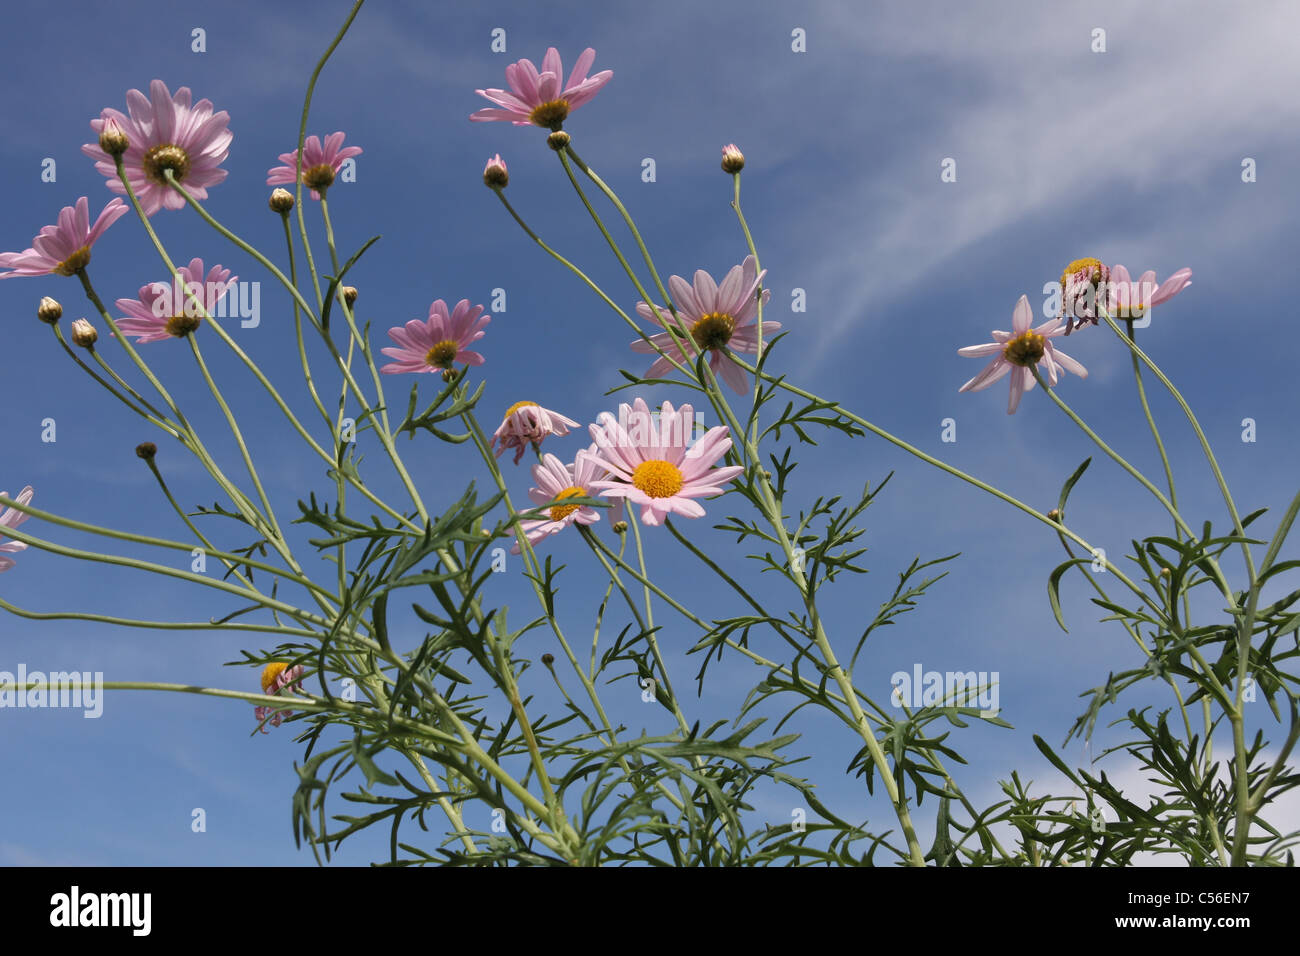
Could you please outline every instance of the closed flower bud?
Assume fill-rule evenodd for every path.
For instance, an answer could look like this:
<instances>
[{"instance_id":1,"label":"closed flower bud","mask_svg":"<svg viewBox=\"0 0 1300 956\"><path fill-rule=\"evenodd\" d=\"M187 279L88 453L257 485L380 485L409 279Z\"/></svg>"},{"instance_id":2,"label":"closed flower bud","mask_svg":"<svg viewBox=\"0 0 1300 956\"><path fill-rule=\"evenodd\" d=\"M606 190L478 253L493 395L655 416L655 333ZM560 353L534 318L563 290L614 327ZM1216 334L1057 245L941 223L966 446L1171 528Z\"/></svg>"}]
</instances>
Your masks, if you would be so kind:
<instances>
[{"instance_id":1,"label":"closed flower bud","mask_svg":"<svg viewBox=\"0 0 1300 956\"><path fill-rule=\"evenodd\" d=\"M294 208L295 201L293 194L282 188L276 188L271 194L269 200L269 207L274 211L281 214L286 214Z\"/></svg>"},{"instance_id":2,"label":"closed flower bud","mask_svg":"<svg viewBox=\"0 0 1300 956\"><path fill-rule=\"evenodd\" d=\"M735 174L740 172L744 167L745 163L745 159L743 154L735 144L729 144L722 148L722 156L721 167L727 174Z\"/></svg>"},{"instance_id":3,"label":"closed flower bud","mask_svg":"<svg viewBox=\"0 0 1300 956\"><path fill-rule=\"evenodd\" d=\"M349 286L344 286L341 290L344 301L350 309L355 303L358 296L358 291L355 287Z\"/></svg>"},{"instance_id":4,"label":"closed flower bud","mask_svg":"<svg viewBox=\"0 0 1300 956\"><path fill-rule=\"evenodd\" d=\"M561 151L569 145L571 137L566 131L558 130L548 135L547 142L550 147L555 151Z\"/></svg>"},{"instance_id":5,"label":"closed flower bud","mask_svg":"<svg viewBox=\"0 0 1300 956\"><path fill-rule=\"evenodd\" d=\"M554 657L551 653L546 653L542 655L541 660L544 665L548 667L552 666L554 662Z\"/></svg>"},{"instance_id":6,"label":"closed flower bud","mask_svg":"<svg viewBox=\"0 0 1300 956\"><path fill-rule=\"evenodd\" d=\"M100 148L110 156L116 158L122 156L128 148L129 144L128 138L114 119L105 116L99 139Z\"/></svg>"},{"instance_id":7,"label":"closed flower bud","mask_svg":"<svg viewBox=\"0 0 1300 956\"><path fill-rule=\"evenodd\" d=\"M1048 512L1046 516L1051 520L1059 523L1062 518L1062 512L1058 509L1053 509Z\"/></svg>"},{"instance_id":8,"label":"closed flower bud","mask_svg":"<svg viewBox=\"0 0 1300 956\"><path fill-rule=\"evenodd\" d=\"M613 523L612 528L615 533L620 534L624 534L628 529L628 525L626 521L618 521Z\"/></svg>"},{"instance_id":9,"label":"closed flower bud","mask_svg":"<svg viewBox=\"0 0 1300 956\"><path fill-rule=\"evenodd\" d=\"M137 446L135 450L137 457L147 461L151 460L155 457L157 450L156 444L149 442L143 442Z\"/></svg>"},{"instance_id":10,"label":"closed flower bud","mask_svg":"<svg viewBox=\"0 0 1300 956\"><path fill-rule=\"evenodd\" d=\"M509 178L507 166L497 153L486 165L483 172L483 182L489 187L495 189L505 188L508 184Z\"/></svg>"},{"instance_id":11,"label":"closed flower bud","mask_svg":"<svg viewBox=\"0 0 1300 956\"><path fill-rule=\"evenodd\" d=\"M77 346L90 349L98 339L98 333L92 324L82 317L74 321L72 325L72 340Z\"/></svg>"},{"instance_id":12,"label":"closed flower bud","mask_svg":"<svg viewBox=\"0 0 1300 956\"><path fill-rule=\"evenodd\" d=\"M37 315L40 320L48 324L54 324L62 317L62 308L59 302L50 297L46 296L41 299L39 303Z\"/></svg>"}]
</instances>

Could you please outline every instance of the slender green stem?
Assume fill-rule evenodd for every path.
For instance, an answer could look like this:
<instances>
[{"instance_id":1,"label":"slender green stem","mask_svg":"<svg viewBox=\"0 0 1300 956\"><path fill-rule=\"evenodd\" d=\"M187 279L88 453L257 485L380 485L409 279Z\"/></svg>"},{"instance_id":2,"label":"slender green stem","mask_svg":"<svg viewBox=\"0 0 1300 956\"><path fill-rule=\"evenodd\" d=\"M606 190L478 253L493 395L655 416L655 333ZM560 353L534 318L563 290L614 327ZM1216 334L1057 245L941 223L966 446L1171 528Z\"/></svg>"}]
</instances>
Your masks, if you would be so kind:
<instances>
[{"instance_id":1,"label":"slender green stem","mask_svg":"<svg viewBox=\"0 0 1300 956\"><path fill-rule=\"evenodd\" d=\"M270 633L286 637L314 638L319 636L316 631L279 625L240 623L226 623L210 621L188 622L157 621L81 612L36 612L23 609L0 598L0 607L17 616L34 620L80 620L126 627L165 630L204 630Z\"/></svg>"},{"instance_id":2,"label":"slender green stem","mask_svg":"<svg viewBox=\"0 0 1300 956\"><path fill-rule=\"evenodd\" d=\"M494 192L524 232L547 253L571 271L579 278L603 301L644 341L651 345L660 356L689 378L693 377L693 372L651 339L624 310L579 268L544 242L525 222L505 197L502 189L496 188Z\"/></svg>"},{"instance_id":3,"label":"slender green stem","mask_svg":"<svg viewBox=\"0 0 1300 956\"><path fill-rule=\"evenodd\" d=\"M86 560L137 568L189 580L245 597L294 615L300 615L316 624L323 624L328 622L261 594L203 576L132 558L112 556L73 549L37 538L19 529L6 529L5 535L48 551ZM75 530L135 543L189 553L194 550L192 544L172 541L106 528L58 515L0 496L0 507L12 507L37 519ZM210 549L205 552L219 558L258 569L300 585L318 596L329 598L330 593L301 575L249 557Z\"/></svg>"},{"instance_id":4,"label":"slender green stem","mask_svg":"<svg viewBox=\"0 0 1300 956\"><path fill-rule=\"evenodd\" d=\"M238 423L223 395L213 379L204 359L196 336L188 335L188 340L204 380L226 419L262 505L263 513L268 523L268 528L280 542L284 542L284 535L269 499L266 494L255 465L250 454Z\"/></svg>"},{"instance_id":5,"label":"slender green stem","mask_svg":"<svg viewBox=\"0 0 1300 956\"><path fill-rule=\"evenodd\" d=\"M1179 404L1197 436L1215 478L1232 520L1235 533L1244 539L1245 531L1225 479L1203 430L1187 402L1173 384L1136 343L1127 337L1104 308L1099 307L1098 312L1116 334L1127 346L1157 377ZM1241 546L1251 588L1255 588L1257 578L1250 546L1243 540Z\"/></svg>"}]
</instances>

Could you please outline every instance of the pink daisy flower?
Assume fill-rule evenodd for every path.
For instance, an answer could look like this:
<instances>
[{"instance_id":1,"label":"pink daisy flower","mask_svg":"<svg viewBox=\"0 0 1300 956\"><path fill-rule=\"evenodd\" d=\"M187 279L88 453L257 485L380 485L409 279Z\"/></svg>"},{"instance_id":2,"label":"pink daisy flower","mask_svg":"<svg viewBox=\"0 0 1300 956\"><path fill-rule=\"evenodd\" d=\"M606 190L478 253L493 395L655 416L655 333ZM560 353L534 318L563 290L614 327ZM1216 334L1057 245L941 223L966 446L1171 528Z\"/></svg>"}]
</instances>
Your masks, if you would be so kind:
<instances>
[{"instance_id":1,"label":"pink daisy flower","mask_svg":"<svg viewBox=\"0 0 1300 956\"><path fill-rule=\"evenodd\" d=\"M1054 347L1050 339L1067 334L1057 317L1031 330L1032 311L1027 296L1021 295L1013 311L1013 332L993 330L994 342L961 348L957 354L967 357L997 355L981 372L963 385L958 392L983 390L1012 372L1008 415L1016 411L1024 393L1034 388L1036 381L1030 369L1042 363L1045 367L1050 385L1056 386L1059 376L1069 371L1085 379L1088 371L1075 360Z\"/></svg>"},{"instance_id":2,"label":"pink daisy flower","mask_svg":"<svg viewBox=\"0 0 1300 956\"><path fill-rule=\"evenodd\" d=\"M33 240L33 247L19 253L0 253L0 266L12 270L0 274L0 279L21 276L36 276L52 274L72 276L89 263L91 256L90 249L111 224L127 212L129 208L119 199L112 199L106 205L92 226L89 221L87 197L81 197L74 206L65 207L60 211L56 225L46 225Z\"/></svg>"},{"instance_id":3,"label":"pink daisy flower","mask_svg":"<svg viewBox=\"0 0 1300 956\"><path fill-rule=\"evenodd\" d=\"M757 273L755 257L747 256L742 265L734 266L719 285L703 269L696 272L693 286L677 275L669 277L669 286L677 306L676 324L686 340L686 356L667 330L651 336L649 342L638 339L630 344L634 351L646 353L655 352L655 344L673 359L692 363L701 349L709 349L709 366L738 393L746 394L748 383L746 373L726 355L726 347L742 353L757 354L757 290L767 270ZM673 367L668 359L661 355L644 374L648 378L661 377ZM664 327L647 303L637 302L636 311L647 321ZM764 339L781 328L780 322L764 319ZM671 321L671 312L660 306L659 315ZM762 292L764 304L770 299L770 289Z\"/></svg>"},{"instance_id":4,"label":"pink daisy flower","mask_svg":"<svg viewBox=\"0 0 1300 956\"><path fill-rule=\"evenodd\" d=\"M551 501L574 497L596 497L595 483L606 475L604 467L586 450L578 452L574 463L567 465L553 454L545 454L541 462L531 467L536 486L529 490L529 498L539 506ZM590 525L600 520L599 509L585 505L552 505L547 519L531 519L520 522L523 535L533 545L573 524ZM516 554L521 553L521 545L517 543L511 550Z\"/></svg>"},{"instance_id":5,"label":"pink daisy flower","mask_svg":"<svg viewBox=\"0 0 1300 956\"><path fill-rule=\"evenodd\" d=\"M219 265L214 265L205 276L203 259L194 258L189 265L180 267L170 283L159 281L140 287L137 299L117 299L115 305L125 315L116 321L124 335L135 336L138 344L183 337L197 330L202 322L203 314L191 299L191 295L202 302L207 314L215 314L217 304L238 278Z\"/></svg>"},{"instance_id":6,"label":"pink daisy flower","mask_svg":"<svg viewBox=\"0 0 1300 956\"><path fill-rule=\"evenodd\" d=\"M331 186L345 161L362 153L362 148L353 146L341 147L345 137L345 132L338 131L325 138L324 143L315 135L306 138L303 145L303 184L310 188L311 199L321 199L321 192ZM298 178L298 154L295 150L278 156L283 165L271 168L268 172L267 185L297 184Z\"/></svg>"},{"instance_id":7,"label":"pink daisy flower","mask_svg":"<svg viewBox=\"0 0 1300 956\"><path fill-rule=\"evenodd\" d=\"M1191 284L1192 269L1185 267L1174 273L1162 283L1156 283L1156 273L1151 269L1134 282L1125 266L1117 264L1110 268L1110 290L1108 310L1112 317L1126 319L1146 319L1149 323L1149 309L1172 298Z\"/></svg>"},{"instance_id":8,"label":"pink daisy flower","mask_svg":"<svg viewBox=\"0 0 1300 956\"><path fill-rule=\"evenodd\" d=\"M467 299L460 300L450 314L444 301L439 299L432 303L427 321L411 320L403 327L392 327L387 334L399 347L385 347L380 352L398 361L383 366L380 371L387 374L411 372L431 372L452 368L454 362L477 366L485 362L481 354L468 350L467 346L482 338L490 318L483 314L482 306L471 307Z\"/></svg>"},{"instance_id":9,"label":"pink daisy flower","mask_svg":"<svg viewBox=\"0 0 1300 956\"><path fill-rule=\"evenodd\" d=\"M300 664L291 667L281 662L273 662L264 669L261 680L263 695L278 695L287 687L291 693L302 691L301 683L297 683L303 674L303 668ZM284 719L292 716L292 711L279 709L266 705L255 706L255 717L261 726L261 732L266 733L264 721L278 728Z\"/></svg>"},{"instance_id":10,"label":"pink daisy flower","mask_svg":"<svg viewBox=\"0 0 1300 956\"><path fill-rule=\"evenodd\" d=\"M182 86L173 97L164 82L155 78L150 85L150 98L133 89L126 94L129 117L112 108L103 109L101 117L89 123L98 137L109 118L127 135L129 144L122 158L125 174L145 213L151 216L162 208L179 209L187 204L184 198L167 184L164 172L170 168L176 181L195 199L207 199L207 188L223 182L228 172L218 167L227 158L233 135L228 129L229 115L224 111L214 113L211 101L204 99L191 107L191 90ZM127 192L117 177L115 162L96 142L82 145L82 152L96 161L96 169L106 177L109 189L123 195Z\"/></svg>"},{"instance_id":11,"label":"pink daisy flower","mask_svg":"<svg viewBox=\"0 0 1300 956\"><path fill-rule=\"evenodd\" d=\"M16 562L3 555L23 552L28 546L25 542L10 540L5 542L4 535L0 534L0 570L0 572L6 571L13 567ZM29 515L10 506L0 513L0 529L17 527L28 519ZM26 486L13 500L24 506L28 505L34 496L34 492L32 486ZM8 498L8 491L0 491L0 496Z\"/></svg>"},{"instance_id":12,"label":"pink daisy flower","mask_svg":"<svg viewBox=\"0 0 1300 956\"><path fill-rule=\"evenodd\" d=\"M612 77L612 71L603 71L591 77L587 75L595 57L595 49L588 48L579 57L565 86L561 89L562 61L557 49L551 46L546 52L540 72L529 59L523 59L506 67L506 78L511 90L491 89L474 91L502 108L485 108L470 115L471 121L509 121L518 126L534 125L558 131L568 115L593 97Z\"/></svg>"},{"instance_id":13,"label":"pink daisy flower","mask_svg":"<svg viewBox=\"0 0 1300 956\"><path fill-rule=\"evenodd\" d=\"M498 459L507 449L516 448L514 463L518 464L530 442L537 448L548 434L563 436L568 434L569 428L578 428L578 423L556 412L546 409L531 401L520 401L511 406L507 411L501 424L493 434L491 443Z\"/></svg>"},{"instance_id":14,"label":"pink daisy flower","mask_svg":"<svg viewBox=\"0 0 1300 956\"><path fill-rule=\"evenodd\" d=\"M687 449L695 413L689 403L676 410L665 400L656 422L643 399L637 398L632 406L621 404L619 419L606 411L588 429L598 448L594 460L610 473L608 478L590 483L604 497L625 498L634 505L642 505L641 520L648 526L659 525L670 513L697 519L706 513L695 499L722 494L725 485L745 470L740 466L712 467L730 448L732 443L726 426L713 427Z\"/></svg>"}]
</instances>

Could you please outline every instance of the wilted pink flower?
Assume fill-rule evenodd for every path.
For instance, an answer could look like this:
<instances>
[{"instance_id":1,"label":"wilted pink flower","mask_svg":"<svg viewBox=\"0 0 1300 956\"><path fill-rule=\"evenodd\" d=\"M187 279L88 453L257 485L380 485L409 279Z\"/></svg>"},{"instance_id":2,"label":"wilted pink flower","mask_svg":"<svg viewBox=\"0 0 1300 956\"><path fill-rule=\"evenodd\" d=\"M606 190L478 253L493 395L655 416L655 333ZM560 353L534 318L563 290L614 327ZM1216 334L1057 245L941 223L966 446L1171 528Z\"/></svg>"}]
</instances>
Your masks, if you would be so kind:
<instances>
[{"instance_id":1,"label":"wilted pink flower","mask_svg":"<svg viewBox=\"0 0 1300 956\"><path fill-rule=\"evenodd\" d=\"M523 59L506 67L506 78L511 90L491 89L474 91L502 108L485 108L470 115L472 121L510 121L515 125L534 125L558 131L568 115L593 97L612 77L612 71L603 71L591 77L586 76L595 58L595 49L588 48L580 56L569 76L568 83L561 90L562 62L558 51L553 47L547 50L540 72L529 59Z\"/></svg>"},{"instance_id":2,"label":"wilted pink flower","mask_svg":"<svg viewBox=\"0 0 1300 956\"><path fill-rule=\"evenodd\" d=\"M303 668L300 664L291 667L281 662L272 662L264 669L261 680L263 695L279 695L287 686L291 692L302 692L301 684L297 683L303 674ZM292 711L279 709L266 705L255 706L255 717L261 726L261 733L267 733L264 724L268 722L278 728L284 719L292 716Z\"/></svg>"},{"instance_id":3,"label":"wilted pink flower","mask_svg":"<svg viewBox=\"0 0 1300 956\"><path fill-rule=\"evenodd\" d=\"M536 487L529 489L529 498L539 506L551 501L575 497L598 497L594 484L606 474L604 467L586 449L578 452L574 464L567 465L554 455L547 453L540 463L531 466ZM549 510L549 519L531 519L520 522L525 537L532 544L560 531L574 523L589 525L600 520L600 509L585 505L554 505ZM521 546L517 543L512 549L513 553L520 554Z\"/></svg>"},{"instance_id":4,"label":"wilted pink flower","mask_svg":"<svg viewBox=\"0 0 1300 956\"><path fill-rule=\"evenodd\" d=\"M182 86L173 97L161 79L151 81L149 99L133 88L126 95L129 117L111 108L104 109L100 118L89 122L98 137L109 118L126 134L129 144L122 158L125 174L145 213L151 216L162 208L179 209L187 204L184 198L167 184L164 172L170 168L176 181L195 199L207 199L207 188L223 182L228 172L219 166L227 157L233 136L228 129L229 115L225 111L214 113L211 101L204 99L191 107L191 90ZM83 145L82 152L96 161L96 169L105 176L110 190L125 195L126 191L117 177L114 161L97 142Z\"/></svg>"},{"instance_id":5,"label":"wilted pink flower","mask_svg":"<svg viewBox=\"0 0 1300 956\"><path fill-rule=\"evenodd\" d=\"M343 164L347 159L362 154L362 149L354 146L342 147L345 136L344 132L338 131L325 138L324 143L315 135L305 138L303 145L303 184L310 189L311 198L319 200L321 191L332 185ZM271 168L268 172L267 185L297 184L298 154L295 150L280 155L279 160L283 165Z\"/></svg>"},{"instance_id":6,"label":"wilted pink flower","mask_svg":"<svg viewBox=\"0 0 1300 956\"><path fill-rule=\"evenodd\" d=\"M1100 260L1093 258L1082 258L1071 262L1063 271L1060 282L1062 297L1058 318L1065 320L1065 335L1069 335L1073 329L1087 323L1098 324L1097 300L1105 304L1110 280L1110 271Z\"/></svg>"},{"instance_id":7,"label":"wilted pink flower","mask_svg":"<svg viewBox=\"0 0 1300 956\"><path fill-rule=\"evenodd\" d=\"M1030 328L1032 312L1027 296L1021 295L1013 311L1013 332L993 330L994 343L959 348L958 354L967 357L996 355L992 362L960 388L959 392L983 390L1012 372L1008 415L1015 412L1024 393L1034 387L1036 382L1031 369L1042 362L1046 369L1049 385L1056 386L1059 376L1068 371L1086 379L1088 372L1080 363L1055 348L1049 339L1066 334L1059 318L1052 318L1035 329Z\"/></svg>"},{"instance_id":8,"label":"wilted pink flower","mask_svg":"<svg viewBox=\"0 0 1300 956\"><path fill-rule=\"evenodd\" d=\"M4 535L0 534L0 570L0 572L8 571L16 562L3 555L19 553L23 551L29 546L24 542L3 539ZM8 507L0 515L0 529L7 528L15 528L27 520L29 515L12 507ZM26 486L15 498L11 499L24 506L28 505L34 496L34 492L32 486ZM0 497L9 498L8 491L0 491Z\"/></svg>"},{"instance_id":9,"label":"wilted pink flower","mask_svg":"<svg viewBox=\"0 0 1300 956\"><path fill-rule=\"evenodd\" d=\"M205 277L203 260L195 257L189 265L180 267L170 283L159 281L140 287L137 299L116 299L116 307L126 315L116 321L123 334L136 337L137 343L154 342L187 335L197 330L204 316L192 299L200 301L209 316L215 313L217 304L238 278L219 265L214 265Z\"/></svg>"},{"instance_id":10,"label":"wilted pink flower","mask_svg":"<svg viewBox=\"0 0 1300 956\"><path fill-rule=\"evenodd\" d=\"M725 348L752 354L757 353L757 289L766 272L757 273L755 257L747 256L742 265L734 266L719 285L703 269L696 272L693 287L678 275L670 276L669 286L677 306L677 327L685 340L688 363L694 361L699 349L709 349L709 366L738 393L745 394L748 385L746 373L726 355ZM650 336L649 342L639 339L630 344L634 352L653 353L657 344L670 358L682 361L684 353L668 331ZM660 356L645 373L646 378L660 377L673 368L667 357ZM662 325L648 304L639 301L635 309L643 318L657 325ZM779 322L765 319L763 324L764 338L782 328ZM667 308L659 307L660 316L669 321L673 318ZM770 299L770 289L762 292L764 304Z\"/></svg>"},{"instance_id":11,"label":"wilted pink flower","mask_svg":"<svg viewBox=\"0 0 1300 956\"><path fill-rule=\"evenodd\" d=\"M677 410L666 400L655 420L643 399L637 398L632 406L621 404L619 419L605 411L588 430L599 449L594 456L597 464L611 472L608 478L590 483L605 497L626 498L633 504L642 505L641 520L647 525L659 525L670 513L695 518L705 515L703 507L693 499L723 494L725 485L745 470L740 466L712 467L732 447L727 427L714 427L692 444L688 444L694 421L694 409L687 403Z\"/></svg>"},{"instance_id":12,"label":"wilted pink flower","mask_svg":"<svg viewBox=\"0 0 1300 956\"><path fill-rule=\"evenodd\" d=\"M0 279L21 276L37 276L51 274L71 276L88 264L91 257L91 247L109 226L128 211L128 207L119 199L110 200L101 212L92 227L89 222L87 197L81 197L74 206L65 207L60 211L57 224L45 226L33 240L33 247L19 253L0 253L0 267L9 267L11 271L0 273Z\"/></svg>"},{"instance_id":13,"label":"wilted pink flower","mask_svg":"<svg viewBox=\"0 0 1300 956\"><path fill-rule=\"evenodd\" d=\"M529 443L539 446L546 436L553 433L559 436L567 435L569 428L578 428L578 423L556 412L546 409L531 401L520 401L511 406L507 411L501 424L493 434L491 443L498 459L507 449L516 448L514 463L519 463Z\"/></svg>"},{"instance_id":14,"label":"wilted pink flower","mask_svg":"<svg viewBox=\"0 0 1300 956\"><path fill-rule=\"evenodd\" d=\"M1110 290L1108 311L1114 318L1137 319L1145 317L1149 309L1170 299L1191 284L1192 269L1186 267L1177 271L1162 283L1157 284L1155 271L1149 270L1134 282L1125 266L1117 264L1110 268Z\"/></svg>"},{"instance_id":15,"label":"wilted pink flower","mask_svg":"<svg viewBox=\"0 0 1300 956\"><path fill-rule=\"evenodd\" d=\"M466 347L486 335L484 329L491 319L483 313L482 305L471 307L467 299L461 300L449 315L445 301L438 299L432 303L427 321L411 320L403 327L392 327L387 334L399 347L385 347L380 352L398 361L383 366L380 371L387 374L410 372L432 372L451 368L456 361L475 366L483 364L484 357Z\"/></svg>"}]
</instances>

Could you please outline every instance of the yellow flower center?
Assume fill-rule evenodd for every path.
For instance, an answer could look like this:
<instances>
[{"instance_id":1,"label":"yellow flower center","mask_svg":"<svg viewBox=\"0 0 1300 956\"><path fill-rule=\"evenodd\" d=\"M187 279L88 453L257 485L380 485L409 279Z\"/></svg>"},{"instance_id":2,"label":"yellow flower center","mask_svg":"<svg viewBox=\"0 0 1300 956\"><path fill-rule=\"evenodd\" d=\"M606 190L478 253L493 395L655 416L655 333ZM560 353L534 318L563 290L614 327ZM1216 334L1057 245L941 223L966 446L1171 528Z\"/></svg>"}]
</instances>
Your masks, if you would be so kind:
<instances>
[{"instance_id":1,"label":"yellow flower center","mask_svg":"<svg viewBox=\"0 0 1300 956\"><path fill-rule=\"evenodd\" d=\"M264 694L269 694L277 679L283 671L287 668L288 664L281 662L272 662L265 667L261 679L261 683Z\"/></svg>"},{"instance_id":2,"label":"yellow flower center","mask_svg":"<svg viewBox=\"0 0 1300 956\"><path fill-rule=\"evenodd\" d=\"M451 340L445 340L434 345L428 352L426 356L426 364L433 367L447 369L451 368L459 348L458 343Z\"/></svg>"},{"instance_id":3,"label":"yellow flower center","mask_svg":"<svg viewBox=\"0 0 1300 956\"><path fill-rule=\"evenodd\" d=\"M671 497L681 490L684 480L682 473L675 465L663 460L647 460L638 465L632 476L632 485L654 498Z\"/></svg>"},{"instance_id":4,"label":"yellow flower center","mask_svg":"<svg viewBox=\"0 0 1300 956\"><path fill-rule=\"evenodd\" d=\"M1045 352L1046 337L1029 330L1008 341L1003 350L1003 356L1009 362L1020 367L1030 367L1036 365L1042 358Z\"/></svg>"},{"instance_id":5,"label":"yellow flower center","mask_svg":"<svg viewBox=\"0 0 1300 956\"><path fill-rule=\"evenodd\" d=\"M539 407L536 402L526 401L517 402L508 408L504 416L503 421L507 420L516 412L522 408L527 407Z\"/></svg>"},{"instance_id":6,"label":"yellow flower center","mask_svg":"<svg viewBox=\"0 0 1300 956\"><path fill-rule=\"evenodd\" d=\"M175 144L161 144L152 147L145 152L142 162L144 172L148 178L160 184L166 184L165 170L171 170L176 181L181 183L189 171L190 160L185 150Z\"/></svg>"},{"instance_id":7,"label":"yellow flower center","mask_svg":"<svg viewBox=\"0 0 1300 956\"><path fill-rule=\"evenodd\" d=\"M72 276L87 265L91 257L89 246L82 246L66 259L53 268L52 273L64 276Z\"/></svg>"},{"instance_id":8,"label":"yellow flower center","mask_svg":"<svg viewBox=\"0 0 1300 956\"><path fill-rule=\"evenodd\" d=\"M543 127L548 127L556 131L567 116L570 108L567 99L557 99L542 103L531 111L530 118L534 124Z\"/></svg>"},{"instance_id":9,"label":"yellow flower center","mask_svg":"<svg viewBox=\"0 0 1300 956\"><path fill-rule=\"evenodd\" d=\"M726 345L734 332L735 321L731 314L712 312L703 316L691 326L690 333L697 345L702 349L719 349Z\"/></svg>"},{"instance_id":10,"label":"yellow flower center","mask_svg":"<svg viewBox=\"0 0 1300 956\"><path fill-rule=\"evenodd\" d=\"M555 505L549 511L550 519L557 522L562 520L570 514L578 510L579 505ZM577 486L569 486L554 497L558 499L581 496L585 497L589 493L584 489Z\"/></svg>"},{"instance_id":11,"label":"yellow flower center","mask_svg":"<svg viewBox=\"0 0 1300 956\"><path fill-rule=\"evenodd\" d=\"M1101 280L1106 271L1104 264L1096 258L1084 258L1071 261L1062 274L1061 283L1063 288L1067 286L1070 279L1081 273L1086 273L1086 281L1095 284Z\"/></svg>"},{"instance_id":12,"label":"yellow flower center","mask_svg":"<svg viewBox=\"0 0 1300 956\"><path fill-rule=\"evenodd\" d=\"M306 186L319 192L331 186L336 178L333 168L328 164L319 164L306 170L303 176L303 181Z\"/></svg>"},{"instance_id":13,"label":"yellow flower center","mask_svg":"<svg viewBox=\"0 0 1300 956\"><path fill-rule=\"evenodd\" d=\"M198 329L202 321L202 316L197 315L191 316L183 314L179 314L171 317L167 320L165 328L168 333L175 337L183 337L190 334Z\"/></svg>"}]
</instances>

